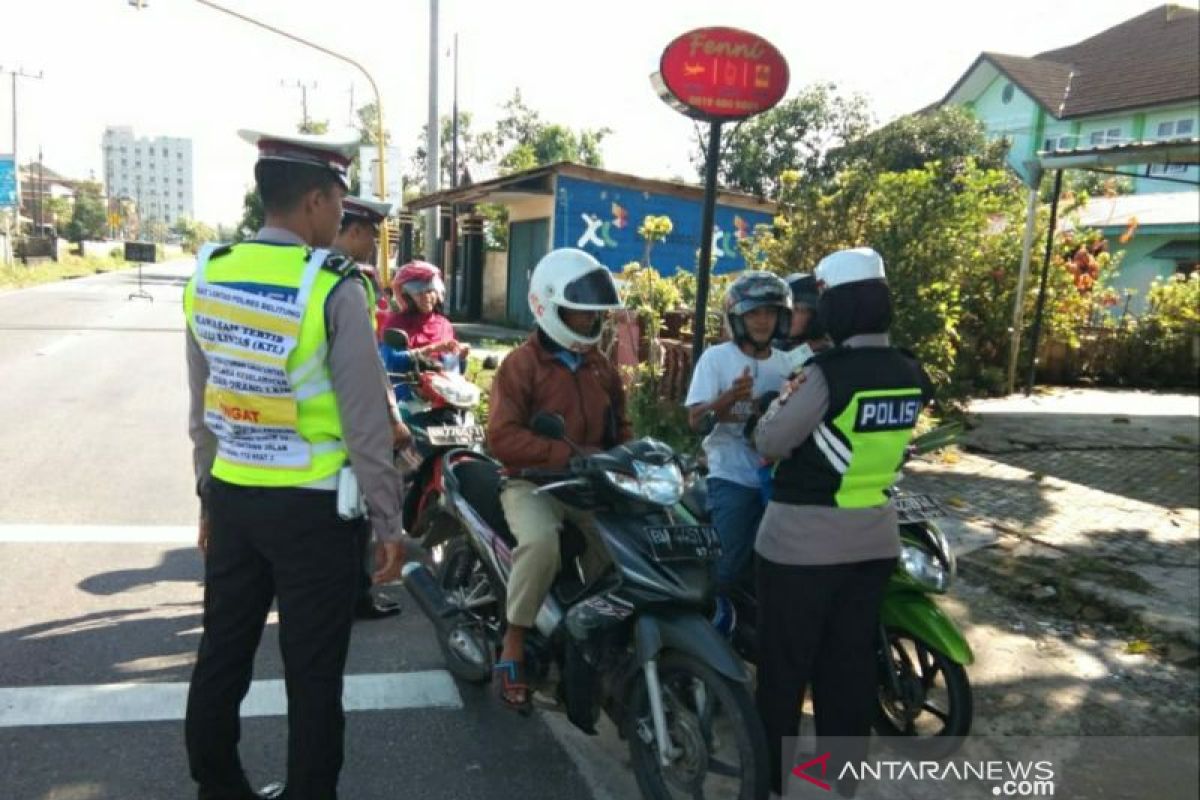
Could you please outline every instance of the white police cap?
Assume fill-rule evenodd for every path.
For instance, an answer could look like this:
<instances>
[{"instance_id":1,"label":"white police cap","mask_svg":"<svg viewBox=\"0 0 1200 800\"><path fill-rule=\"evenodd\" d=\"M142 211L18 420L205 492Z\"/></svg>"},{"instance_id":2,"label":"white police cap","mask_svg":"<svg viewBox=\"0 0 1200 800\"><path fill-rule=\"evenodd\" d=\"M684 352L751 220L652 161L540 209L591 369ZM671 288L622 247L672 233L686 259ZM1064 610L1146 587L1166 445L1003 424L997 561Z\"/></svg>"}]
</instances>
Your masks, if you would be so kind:
<instances>
[{"instance_id":1,"label":"white police cap","mask_svg":"<svg viewBox=\"0 0 1200 800\"><path fill-rule=\"evenodd\" d=\"M349 189L348 169L360 143L360 137L356 134L282 134L243 128L237 132L242 139L258 148L260 161L283 161L327 168L337 176L344 188Z\"/></svg>"},{"instance_id":2,"label":"white police cap","mask_svg":"<svg viewBox=\"0 0 1200 800\"><path fill-rule=\"evenodd\" d=\"M837 251L827 256L820 261L813 273L824 289L828 289L847 284L861 281L886 279L883 258L871 248L861 247Z\"/></svg>"}]
</instances>

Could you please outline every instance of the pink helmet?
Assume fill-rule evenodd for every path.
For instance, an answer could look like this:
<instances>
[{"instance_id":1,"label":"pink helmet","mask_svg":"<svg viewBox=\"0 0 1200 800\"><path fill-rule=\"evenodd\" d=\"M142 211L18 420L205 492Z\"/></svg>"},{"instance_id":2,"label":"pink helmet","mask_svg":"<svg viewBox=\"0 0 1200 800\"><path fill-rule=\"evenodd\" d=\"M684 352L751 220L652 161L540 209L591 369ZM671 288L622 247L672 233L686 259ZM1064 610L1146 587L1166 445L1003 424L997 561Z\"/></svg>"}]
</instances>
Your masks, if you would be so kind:
<instances>
[{"instance_id":1,"label":"pink helmet","mask_svg":"<svg viewBox=\"0 0 1200 800\"><path fill-rule=\"evenodd\" d=\"M405 294L413 294L431 290L435 291L439 304L445 301L445 287L438 267L423 261L413 261L404 265L397 270L392 282L393 293L397 301L406 307L410 304L405 298Z\"/></svg>"}]
</instances>

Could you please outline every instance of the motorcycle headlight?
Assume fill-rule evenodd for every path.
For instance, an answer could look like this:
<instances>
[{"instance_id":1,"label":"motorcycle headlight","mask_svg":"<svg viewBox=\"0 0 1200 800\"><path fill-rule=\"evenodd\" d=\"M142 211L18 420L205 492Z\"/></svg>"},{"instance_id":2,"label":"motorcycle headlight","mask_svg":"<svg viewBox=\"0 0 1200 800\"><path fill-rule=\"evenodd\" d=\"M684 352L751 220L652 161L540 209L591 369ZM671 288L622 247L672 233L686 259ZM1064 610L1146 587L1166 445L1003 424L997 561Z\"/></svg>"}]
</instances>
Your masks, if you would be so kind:
<instances>
[{"instance_id":1,"label":"motorcycle headlight","mask_svg":"<svg viewBox=\"0 0 1200 800\"><path fill-rule=\"evenodd\" d=\"M666 507L673 506L680 501L684 493L684 483L682 473L676 464L653 465L640 461L635 461L633 465L635 472L633 476L612 471L606 471L606 476L610 483L623 492L644 501Z\"/></svg>"},{"instance_id":2,"label":"motorcycle headlight","mask_svg":"<svg viewBox=\"0 0 1200 800\"><path fill-rule=\"evenodd\" d=\"M915 545L904 543L901 549L900 563L905 573L912 579L928 590L939 593L945 592L949 587L951 580L950 572L946 569L940 560L926 550Z\"/></svg>"}]
</instances>

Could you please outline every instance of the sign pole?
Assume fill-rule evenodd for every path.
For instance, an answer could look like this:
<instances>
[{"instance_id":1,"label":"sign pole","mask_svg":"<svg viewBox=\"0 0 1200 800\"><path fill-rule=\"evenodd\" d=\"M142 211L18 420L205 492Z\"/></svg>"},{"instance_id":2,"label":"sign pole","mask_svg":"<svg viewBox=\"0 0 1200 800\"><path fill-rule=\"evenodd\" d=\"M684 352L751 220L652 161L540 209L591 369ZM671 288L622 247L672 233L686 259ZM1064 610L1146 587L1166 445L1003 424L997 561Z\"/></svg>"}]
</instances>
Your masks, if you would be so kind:
<instances>
[{"instance_id":1,"label":"sign pole","mask_svg":"<svg viewBox=\"0 0 1200 800\"><path fill-rule=\"evenodd\" d=\"M716 195L716 184L720 153L720 141L721 123L713 120L710 124L706 161L705 190L702 214L700 250L697 266L697 291L693 325L692 362L694 367L704 349L712 256L713 235Z\"/></svg>"}]
</instances>

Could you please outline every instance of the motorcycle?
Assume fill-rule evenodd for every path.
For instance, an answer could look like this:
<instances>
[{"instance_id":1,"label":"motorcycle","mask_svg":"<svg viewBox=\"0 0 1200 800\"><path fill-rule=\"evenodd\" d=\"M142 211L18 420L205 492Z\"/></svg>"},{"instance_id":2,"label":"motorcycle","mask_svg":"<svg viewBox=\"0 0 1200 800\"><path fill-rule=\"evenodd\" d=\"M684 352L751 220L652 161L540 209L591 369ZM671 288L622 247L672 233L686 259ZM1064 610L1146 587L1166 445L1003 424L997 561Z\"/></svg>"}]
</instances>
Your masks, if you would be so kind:
<instances>
[{"instance_id":1,"label":"motorcycle","mask_svg":"<svg viewBox=\"0 0 1200 800\"><path fill-rule=\"evenodd\" d=\"M946 594L956 575L956 559L936 521L946 511L932 496L907 494L895 487L890 492L900 523L901 556L884 594L876 644L879 684L874 730L881 736L906 737L903 747L917 757L941 760L956 751L969 733L973 718L973 697L966 669L974 660L972 649L956 625L936 604L931 595ZM736 617L731 637L734 648L746 661L757 663L757 604L752 577L746 576L730 593ZM945 425L913 439L908 449L909 457L937 450L955 441L962 425ZM684 496L682 505L697 523L710 521L703 481L697 481Z\"/></svg>"},{"instance_id":2,"label":"motorcycle","mask_svg":"<svg viewBox=\"0 0 1200 800\"><path fill-rule=\"evenodd\" d=\"M592 735L603 711L628 743L631 762L643 796L656 800L679 797L765 798L769 787L765 735L753 701L748 669L708 621L719 545L713 527L682 521L675 510L694 466L660 442L643 438L594 456L577 455L564 471L522 470L512 476L540 484L537 491L594 514L594 537L567 523L561 534L561 569L526 641L525 670L537 704L563 713L582 731ZM465 682L488 682L505 628L505 599L515 542L498 499L503 479L500 464L478 452L456 450L447 455L439 534L425 539L426 548L445 543L445 553L436 575L423 564L411 563L404 570L404 584L435 627L449 670ZM563 418L539 413L532 424L538 434L565 442ZM600 546L606 552L607 568L589 575L587 548Z\"/></svg>"},{"instance_id":3,"label":"motorcycle","mask_svg":"<svg viewBox=\"0 0 1200 800\"><path fill-rule=\"evenodd\" d=\"M408 336L398 329L384 330L381 354L403 418L413 437L413 445L397 455L408 480L402 519L405 529L419 538L426 527L430 511L435 508L443 490L442 471L444 455L452 450L465 447L481 451L484 440L484 429L477 424L474 411L481 398L481 390L462 375L457 363L450 364L416 357L409 350ZM494 363L485 363L485 368L494 368Z\"/></svg>"}]
</instances>

